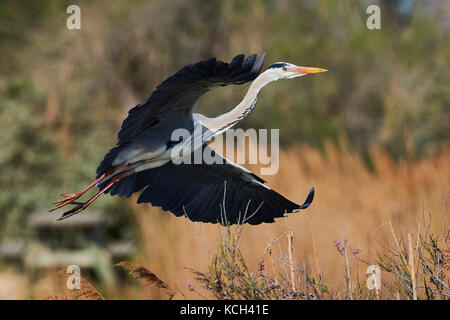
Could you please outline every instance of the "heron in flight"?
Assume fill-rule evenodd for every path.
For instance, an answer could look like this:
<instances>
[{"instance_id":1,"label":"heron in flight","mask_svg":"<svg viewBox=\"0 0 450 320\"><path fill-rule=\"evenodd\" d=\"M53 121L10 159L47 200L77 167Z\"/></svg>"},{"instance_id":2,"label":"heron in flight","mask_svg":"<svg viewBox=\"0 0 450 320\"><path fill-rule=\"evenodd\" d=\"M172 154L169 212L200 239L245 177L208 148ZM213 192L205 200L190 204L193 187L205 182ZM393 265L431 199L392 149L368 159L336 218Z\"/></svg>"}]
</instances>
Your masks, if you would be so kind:
<instances>
[{"instance_id":1,"label":"heron in flight","mask_svg":"<svg viewBox=\"0 0 450 320\"><path fill-rule=\"evenodd\" d=\"M264 180L246 169L215 153L224 162L209 164L176 164L172 158L174 148L186 145L186 141L173 141L171 133L180 128L188 131L192 141L199 129L202 134L200 146L203 150L214 152L207 144L211 139L232 127L249 114L256 104L258 94L263 87L272 82L281 79L291 79L309 74L328 71L324 69L298 66L284 62L277 62L261 73L266 55L265 53L258 57L254 54L246 57L242 54L236 56L228 64L213 58L186 66L161 83L144 103L139 104L130 110L128 116L123 122L118 137L117 145L108 152L98 167L96 180L78 193L64 195L50 211L55 210L70 204L75 206L61 215L60 220L67 218L84 210L103 193L129 198L133 193L143 190L138 199L138 203L150 203L178 216L184 215L193 221L227 224L255 224L274 222L274 218L306 208L311 204L315 193L313 187L302 206L290 201L267 186ZM243 99L234 109L217 117L210 118L192 111L197 100L210 89L222 86L243 84L251 82L248 90ZM100 190L91 198L85 202L76 201L85 193L96 185Z\"/></svg>"}]
</instances>

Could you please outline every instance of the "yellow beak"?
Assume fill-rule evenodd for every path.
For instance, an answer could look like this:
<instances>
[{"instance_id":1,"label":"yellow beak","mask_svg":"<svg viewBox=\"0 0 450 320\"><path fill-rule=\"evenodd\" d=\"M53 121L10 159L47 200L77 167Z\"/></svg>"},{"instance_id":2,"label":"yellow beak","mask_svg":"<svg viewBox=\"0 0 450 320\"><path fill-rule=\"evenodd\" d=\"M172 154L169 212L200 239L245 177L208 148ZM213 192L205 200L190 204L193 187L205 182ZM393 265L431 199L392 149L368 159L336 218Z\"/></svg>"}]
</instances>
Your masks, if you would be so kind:
<instances>
[{"instance_id":1,"label":"yellow beak","mask_svg":"<svg viewBox=\"0 0 450 320\"><path fill-rule=\"evenodd\" d=\"M326 69L311 67L296 66L289 69L289 71L296 73L308 74L311 73L319 73L329 71Z\"/></svg>"}]
</instances>

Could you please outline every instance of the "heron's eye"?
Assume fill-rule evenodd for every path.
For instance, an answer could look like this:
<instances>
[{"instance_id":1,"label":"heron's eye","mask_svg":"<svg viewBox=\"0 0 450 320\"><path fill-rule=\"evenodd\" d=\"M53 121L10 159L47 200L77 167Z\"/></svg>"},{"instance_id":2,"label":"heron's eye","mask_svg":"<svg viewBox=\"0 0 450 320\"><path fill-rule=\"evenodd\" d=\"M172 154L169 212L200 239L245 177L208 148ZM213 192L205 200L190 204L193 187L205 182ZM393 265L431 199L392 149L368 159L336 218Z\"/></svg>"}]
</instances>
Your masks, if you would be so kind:
<instances>
[{"instance_id":1,"label":"heron's eye","mask_svg":"<svg viewBox=\"0 0 450 320\"><path fill-rule=\"evenodd\" d=\"M283 66L282 69L283 71L287 71L287 67L285 66Z\"/></svg>"}]
</instances>

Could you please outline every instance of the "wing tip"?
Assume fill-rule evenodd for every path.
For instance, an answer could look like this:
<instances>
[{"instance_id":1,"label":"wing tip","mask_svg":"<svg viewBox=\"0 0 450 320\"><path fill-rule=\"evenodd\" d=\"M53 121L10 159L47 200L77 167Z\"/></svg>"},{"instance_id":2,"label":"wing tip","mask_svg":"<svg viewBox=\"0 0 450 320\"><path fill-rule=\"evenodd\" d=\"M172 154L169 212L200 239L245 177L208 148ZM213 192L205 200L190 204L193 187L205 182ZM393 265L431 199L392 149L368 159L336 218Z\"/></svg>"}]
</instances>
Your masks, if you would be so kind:
<instances>
[{"instance_id":1,"label":"wing tip","mask_svg":"<svg viewBox=\"0 0 450 320\"><path fill-rule=\"evenodd\" d=\"M259 74L261 71L263 67L267 53L265 52L263 52L256 60L253 65L252 69L251 69L250 73L255 74Z\"/></svg>"},{"instance_id":2,"label":"wing tip","mask_svg":"<svg viewBox=\"0 0 450 320\"><path fill-rule=\"evenodd\" d=\"M297 208L298 209L293 212L298 212L298 210L305 209L309 207L312 202L314 198L315 191L314 187L312 187L304 203Z\"/></svg>"}]
</instances>

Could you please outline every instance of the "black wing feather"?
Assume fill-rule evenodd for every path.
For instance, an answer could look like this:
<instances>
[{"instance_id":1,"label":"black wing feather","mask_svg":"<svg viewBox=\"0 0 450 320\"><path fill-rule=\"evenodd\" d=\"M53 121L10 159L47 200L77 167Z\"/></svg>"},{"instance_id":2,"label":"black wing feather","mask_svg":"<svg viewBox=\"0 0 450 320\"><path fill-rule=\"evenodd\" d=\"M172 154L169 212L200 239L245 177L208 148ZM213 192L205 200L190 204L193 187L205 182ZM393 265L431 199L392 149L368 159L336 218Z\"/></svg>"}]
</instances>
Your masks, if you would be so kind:
<instances>
[{"instance_id":1,"label":"black wing feather","mask_svg":"<svg viewBox=\"0 0 450 320\"><path fill-rule=\"evenodd\" d=\"M186 66L160 84L146 102L140 104L131 109L128 116L124 121L118 136L118 145L128 142L149 127L148 123L160 122L171 112L184 112L191 116L193 107L198 98L210 89L216 86L221 86L235 84L241 84L255 79L261 71L265 57L265 53L256 61L256 54L250 56L244 61L244 55L240 54L232 59L229 64L213 58L190 65Z\"/></svg>"},{"instance_id":2,"label":"black wing feather","mask_svg":"<svg viewBox=\"0 0 450 320\"><path fill-rule=\"evenodd\" d=\"M132 184L135 192L140 190L148 184L147 188L143 191L138 199L138 203L150 203L178 216L186 215L193 221L227 224L245 223L258 224L265 222L273 222L274 218L282 217L287 213L306 208L311 204L314 194L314 189L311 190L304 204L300 205L292 202L276 192L262 185L262 179L238 166L229 163L221 164L186 164L176 165L171 162L159 168L150 169L137 174L135 180L122 181L118 184ZM222 212L226 212L226 220L221 216ZM129 191L130 186L119 189Z\"/></svg>"},{"instance_id":3,"label":"black wing feather","mask_svg":"<svg viewBox=\"0 0 450 320\"><path fill-rule=\"evenodd\" d=\"M132 108L123 123L119 132L117 145L107 153L97 169L97 177L104 173L111 165L118 153L131 143L137 137L142 136L152 128L159 124L164 124L165 120L174 124L174 129L187 126L192 127L192 109L199 97L215 86L224 86L234 84L242 84L255 79L259 74L263 66L266 55L264 52L257 60L255 54L251 55L244 61L245 56L242 54L235 56L229 64L213 58L186 66L161 83L150 96L148 100ZM184 116L185 121L172 120L179 119ZM170 132L166 132L169 138ZM170 131L166 126L166 131Z\"/></svg>"}]
</instances>

